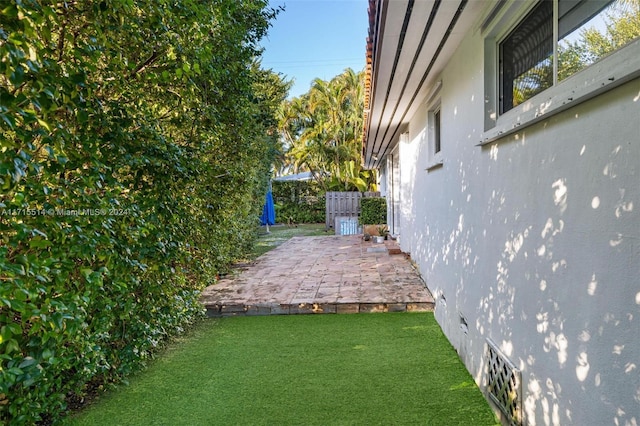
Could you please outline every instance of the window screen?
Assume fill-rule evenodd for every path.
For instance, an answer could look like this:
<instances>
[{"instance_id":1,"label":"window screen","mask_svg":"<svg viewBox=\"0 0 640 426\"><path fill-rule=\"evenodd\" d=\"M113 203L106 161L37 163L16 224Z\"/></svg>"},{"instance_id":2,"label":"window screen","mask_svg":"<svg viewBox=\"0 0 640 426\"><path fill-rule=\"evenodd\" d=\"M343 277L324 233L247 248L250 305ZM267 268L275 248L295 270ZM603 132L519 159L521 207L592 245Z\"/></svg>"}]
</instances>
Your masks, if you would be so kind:
<instances>
[{"instance_id":1,"label":"window screen","mask_svg":"<svg viewBox=\"0 0 640 426\"><path fill-rule=\"evenodd\" d=\"M504 113L547 88L553 86L553 52L554 48L553 31L553 1L545 0L537 5L499 45L500 61L500 113Z\"/></svg>"}]
</instances>

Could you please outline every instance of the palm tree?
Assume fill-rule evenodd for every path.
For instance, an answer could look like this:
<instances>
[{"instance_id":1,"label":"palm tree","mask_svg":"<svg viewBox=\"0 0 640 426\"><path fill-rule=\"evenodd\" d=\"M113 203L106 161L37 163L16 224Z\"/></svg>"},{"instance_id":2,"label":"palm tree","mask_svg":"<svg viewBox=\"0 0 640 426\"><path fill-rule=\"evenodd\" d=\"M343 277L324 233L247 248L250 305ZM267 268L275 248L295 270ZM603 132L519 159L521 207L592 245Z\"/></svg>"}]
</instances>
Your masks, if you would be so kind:
<instances>
[{"instance_id":1,"label":"palm tree","mask_svg":"<svg viewBox=\"0 0 640 426\"><path fill-rule=\"evenodd\" d=\"M363 82L364 72L357 73L347 68L343 73L328 81L315 79L309 92L299 98L295 98L285 104L281 118L281 135L290 143L289 160L295 170L309 170L325 190L355 190L366 191L374 182L375 176L370 172L362 170L360 151L363 121Z\"/></svg>"}]
</instances>

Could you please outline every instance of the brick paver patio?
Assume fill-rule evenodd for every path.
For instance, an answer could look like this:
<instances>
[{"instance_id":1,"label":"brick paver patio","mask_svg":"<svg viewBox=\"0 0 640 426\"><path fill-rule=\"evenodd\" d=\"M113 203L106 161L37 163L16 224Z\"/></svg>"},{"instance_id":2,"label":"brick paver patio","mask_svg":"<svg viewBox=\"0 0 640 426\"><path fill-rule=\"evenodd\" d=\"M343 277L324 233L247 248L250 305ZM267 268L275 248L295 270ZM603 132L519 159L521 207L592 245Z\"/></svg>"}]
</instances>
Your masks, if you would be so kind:
<instances>
[{"instance_id":1,"label":"brick paver patio","mask_svg":"<svg viewBox=\"0 0 640 426\"><path fill-rule=\"evenodd\" d=\"M216 284L205 289L201 297L209 316L332 313L433 311L434 299L407 256L400 253L393 241L385 245L366 242L358 235L347 236L295 237L260 257L236 276L222 279Z\"/></svg>"}]
</instances>

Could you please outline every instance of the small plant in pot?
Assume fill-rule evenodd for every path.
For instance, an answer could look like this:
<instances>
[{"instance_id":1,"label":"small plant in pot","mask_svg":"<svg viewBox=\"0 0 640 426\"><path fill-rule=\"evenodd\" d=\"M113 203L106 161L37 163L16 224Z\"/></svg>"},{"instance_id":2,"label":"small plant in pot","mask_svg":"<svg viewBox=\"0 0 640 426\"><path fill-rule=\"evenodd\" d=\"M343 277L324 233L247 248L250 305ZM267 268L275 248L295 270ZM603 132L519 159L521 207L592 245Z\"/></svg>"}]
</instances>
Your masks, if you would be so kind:
<instances>
[{"instance_id":1,"label":"small plant in pot","mask_svg":"<svg viewBox=\"0 0 640 426\"><path fill-rule=\"evenodd\" d=\"M386 226L377 226L377 231L378 235L374 236L374 243L382 243L387 239L388 231Z\"/></svg>"},{"instance_id":2,"label":"small plant in pot","mask_svg":"<svg viewBox=\"0 0 640 426\"><path fill-rule=\"evenodd\" d=\"M386 199L382 197L365 197L360 200L361 208L361 213L359 218L359 222L363 227L363 231L371 236L375 243L382 243L388 233L388 228L385 224L387 219L386 216Z\"/></svg>"},{"instance_id":3,"label":"small plant in pot","mask_svg":"<svg viewBox=\"0 0 640 426\"><path fill-rule=\"evenodd\" d=\"M389 231L387 226L386 225L382 225L378 227L378 234L386 240L388 239Z\"/></svg>"}]
</instances>

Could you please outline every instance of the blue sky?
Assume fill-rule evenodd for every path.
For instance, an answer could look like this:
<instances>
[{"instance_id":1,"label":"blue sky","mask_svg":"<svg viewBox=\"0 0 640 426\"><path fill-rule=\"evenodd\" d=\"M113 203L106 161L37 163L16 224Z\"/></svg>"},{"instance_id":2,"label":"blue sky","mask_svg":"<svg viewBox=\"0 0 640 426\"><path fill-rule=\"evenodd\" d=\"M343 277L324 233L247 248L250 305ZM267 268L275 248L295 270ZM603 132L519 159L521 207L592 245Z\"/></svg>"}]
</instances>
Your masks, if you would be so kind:
<instances>
[{"instance_id":1,"label":"blue sky","mask_svg":"<svg viewBox=\"0 0 640 426\"><path fill-rule=\"evenodd\" d=\"M295 83L289 94L290 97L300 96L308 91L312 80L317 77L327 81L349 67L356 71L362 71L365 65L366 41L368 26L367 8L369 3L365 0L269 0L271 8L282 4L286 10L280 13L270 29L268 35L261 43L265 49L262 61L263 68L270 68L285 75L287 80L295 79Z\"/></svg>"}]
</instances>

